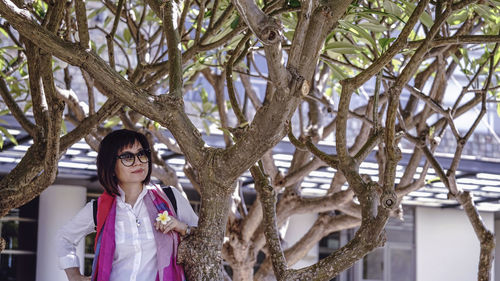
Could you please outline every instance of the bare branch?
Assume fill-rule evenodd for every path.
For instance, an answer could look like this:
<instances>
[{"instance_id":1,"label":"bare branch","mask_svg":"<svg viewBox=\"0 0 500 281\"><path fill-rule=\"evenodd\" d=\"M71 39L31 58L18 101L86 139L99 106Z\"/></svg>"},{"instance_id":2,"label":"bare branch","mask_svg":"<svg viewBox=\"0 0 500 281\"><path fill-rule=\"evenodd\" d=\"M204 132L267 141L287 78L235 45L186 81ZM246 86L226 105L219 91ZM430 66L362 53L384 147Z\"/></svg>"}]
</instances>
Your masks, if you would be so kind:
<instances>
[{"instance_id":1,"label":"bare branch","mask_svg":"<svg viewBox=\"0 0 500 281\"><path fill-rule=\"evenodd\" d=\"M78 27L78 33L80 41L81 46L86 49L90 49L90 39L88 31L88 26L86 13L86 9L84 0L75 0L75 11Z\"/></svg>"},{"instance_id":2,"label":"bare branch","mask_svg":"<svg viewBox=\"0 0 500 281\"><path fill-rule=\"evenodd\" d=\"M6 104L12 114L19 123L28 134L32 137L36 136L37 129L31 121L27 119L22 110L21 110L16 102L9 92L9 90L3 78L0 78L0 94L4 103Z\"/></svg>"}]
</instances>

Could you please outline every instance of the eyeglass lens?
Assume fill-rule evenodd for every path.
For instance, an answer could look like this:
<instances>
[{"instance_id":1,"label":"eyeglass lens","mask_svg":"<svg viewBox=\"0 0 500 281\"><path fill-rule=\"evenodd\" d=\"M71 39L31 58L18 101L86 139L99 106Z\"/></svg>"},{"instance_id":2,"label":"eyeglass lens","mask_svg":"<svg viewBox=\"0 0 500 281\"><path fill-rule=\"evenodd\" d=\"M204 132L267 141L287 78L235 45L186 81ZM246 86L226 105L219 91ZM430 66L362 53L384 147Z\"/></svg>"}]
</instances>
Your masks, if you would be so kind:
<instances>
[{"instance_id":1,"label":"eyeglass lens","mask_svg":"<svg viewBox=\"0 0 500 281\"><path fill-rule=\"evenodd\" d=\"M148 158L145 150L141 150L136 154L130 153L132 152L127 152L120 155L118 157L121 161L124 166L130 166L134 165L136 156L141 163L146 163L148 162Z\"/></svg>"}]
</instances>

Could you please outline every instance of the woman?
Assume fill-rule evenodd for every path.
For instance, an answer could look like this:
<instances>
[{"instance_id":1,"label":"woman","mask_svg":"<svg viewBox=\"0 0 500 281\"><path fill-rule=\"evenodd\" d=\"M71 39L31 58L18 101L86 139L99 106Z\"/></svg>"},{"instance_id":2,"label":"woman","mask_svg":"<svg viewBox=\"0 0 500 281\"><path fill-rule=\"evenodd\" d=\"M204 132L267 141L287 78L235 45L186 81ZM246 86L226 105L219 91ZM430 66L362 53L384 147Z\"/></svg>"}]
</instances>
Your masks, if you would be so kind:
<instances>
[{"instance_id":1,"label":"woman","mask_svg":"<svg viewBox=\"0 0 500 281\"><path fill-rule=\"evenodd\" d=\"M97 171L99 180L106 191L97 200L97 217L94 223L93 203L89 202L80 212L58 232L57 249L60 266L66 273L70 281L85 280L126 281L148 281L185 280L182 266L177 264L177 247L181 237L190 233L191 226L196 226L198 218L185 198L176 189L172 189L177 203L177 213L169 199L161 189L149 184L152 166L149 143L144 135L130 130L118 130L110 133L101 142L97 158ZM83 237L96 230L95 253L92 277L86 277L80 274L78 259L76 255L76 246Z\"/></svg>"}]
</instances>

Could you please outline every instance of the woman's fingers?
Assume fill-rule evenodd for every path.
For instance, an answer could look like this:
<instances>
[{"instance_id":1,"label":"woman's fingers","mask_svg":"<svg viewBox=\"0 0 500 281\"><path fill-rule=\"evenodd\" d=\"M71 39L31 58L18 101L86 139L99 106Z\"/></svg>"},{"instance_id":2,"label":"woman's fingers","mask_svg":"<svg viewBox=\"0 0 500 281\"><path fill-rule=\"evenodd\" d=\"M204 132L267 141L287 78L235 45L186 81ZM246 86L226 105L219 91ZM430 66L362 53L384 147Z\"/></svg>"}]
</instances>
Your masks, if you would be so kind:
<instances>
[{"instance_id":1,"label":"woman's fingers","mask_svg":"<svg viewBox=\"0 0 500 281\"><path fill-rule=\"evenodd\" d=\"M163 224L160 222L155 222L155 229L165 234L173 230L179 232L182 230L183 223L172 217L171 218L171 219L164 224Z\"/></svg>"}]
</instances>

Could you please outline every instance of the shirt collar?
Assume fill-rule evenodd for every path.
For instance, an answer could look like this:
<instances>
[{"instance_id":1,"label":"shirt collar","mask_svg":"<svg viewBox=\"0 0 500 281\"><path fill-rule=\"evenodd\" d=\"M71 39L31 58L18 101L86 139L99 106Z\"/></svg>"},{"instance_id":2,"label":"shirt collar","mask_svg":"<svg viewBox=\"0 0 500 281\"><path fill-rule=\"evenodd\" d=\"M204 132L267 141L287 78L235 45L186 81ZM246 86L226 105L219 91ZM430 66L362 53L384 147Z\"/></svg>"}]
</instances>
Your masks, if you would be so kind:
<instances>
[{"instance_id":1,"label":"shirt collar","mask_svg":"<svg viewBox=\"0 0 500 281\"><path fill-rule=\"evenodd\" d=\"M137 199L136 204L139 201L143 199L143 198L146 194L148 190L147 186L143 185L143 188ZM125 193L122 188L118 185L117 185L120 196L121 202L125 203Z\"/></svg>"}]
</instances>

